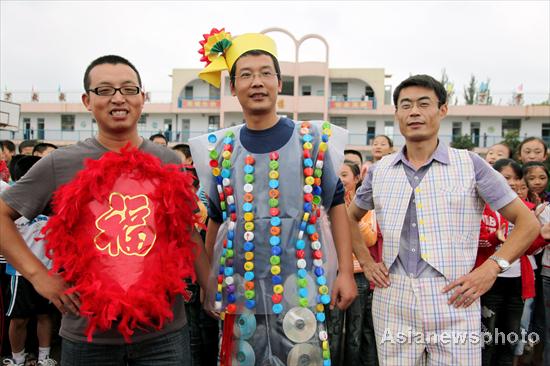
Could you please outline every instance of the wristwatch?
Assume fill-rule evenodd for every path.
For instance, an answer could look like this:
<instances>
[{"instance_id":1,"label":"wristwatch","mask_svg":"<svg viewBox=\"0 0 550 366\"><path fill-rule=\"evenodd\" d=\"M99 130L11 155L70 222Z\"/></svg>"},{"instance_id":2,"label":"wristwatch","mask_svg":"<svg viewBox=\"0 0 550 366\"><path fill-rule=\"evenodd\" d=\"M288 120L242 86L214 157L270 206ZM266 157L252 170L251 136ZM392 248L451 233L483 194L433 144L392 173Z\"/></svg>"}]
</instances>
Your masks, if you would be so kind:
<instances>
[{"instance_id":1,"label":"wristwatch","mask_svg":"<svg viewBox=\"0 0 550 366\"><path fill-rule=\"evenodd\" d=\"M504 272L509 269L511 265L510 264L508 261L502 258L495 255L491 256L488 258L494 261L495 261L500 268L501 269L501 273Z\"/></svg>"}]
</instances>

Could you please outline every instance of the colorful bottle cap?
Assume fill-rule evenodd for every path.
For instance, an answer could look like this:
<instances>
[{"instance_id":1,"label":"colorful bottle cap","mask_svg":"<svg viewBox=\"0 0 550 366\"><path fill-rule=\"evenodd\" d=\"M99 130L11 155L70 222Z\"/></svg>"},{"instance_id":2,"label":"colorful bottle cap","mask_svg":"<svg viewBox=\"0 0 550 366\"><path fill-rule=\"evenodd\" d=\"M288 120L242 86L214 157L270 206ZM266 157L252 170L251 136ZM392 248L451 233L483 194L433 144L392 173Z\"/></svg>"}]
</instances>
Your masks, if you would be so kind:
<instances>
[{"instance_id":1,"label":"colorful bottle cap","mask_svg":"<svg viewBox=\"0 0 550 366\"><path fill-rule=\"evenodd\" d=\"M248 202L243 204L243 211L248 212L249 212L253 209L253 205L250 203Z\"/></svg>"},{"instance_id":2,"label":"colorful bottle cap","mask_svg":"<svg viewBox=\"0 0 550 366\"><path fill-rule=\"evenodd\" d=\"M283 286L280 284L278 284L273 286L273 292L276 294L282 294L284 290Z\"/></svg>"},{"instance_id":3,"label":"colorful bottle cap","mask_svg":"<svg viewBox=\"0 0 550 366\"><path fill-rule=\"evenodd\" d=\"M279 153L275 151L276 152L271 152L269 155L270 160L278 160L279 156Z\"/></svg>"},{"instance_id":4,"label":"colorful bottle cap","mask_svg":"<svg viewBox=\"0 0 550 366\"><path fill-rule=\"evenodd\" d=\"M246 301L245 299L245 304L246 308L251 310L251 309L255 308L256 304L255 300L251 299L247 299Z\"/></svg>"},{"instance_id":5,"label":"colorful bottle cap","mask_svg":"<svg viewBox=\"0 0 550 366\"><path fill-rule=\"evenodd\" d=\"M316 318L318 322L324 322L326 318L324 313L320 312L322 313L317 312L319 313L316 313Z\"/></svg>"},{"instance_id":6,"label":"colorful bottle cap","mask_svg":"<svg viewBox=\"0 0 550 366\"><path fill-rule=\"evenodd\" d=\"M246 174L250 174L254 173L254 167L251 165L245 165L244 168L244 173Z\"/></svg>"},{"instance_id":7,"label":"colorful bottle cap","mask_svg":"<svg viewBox=\"0 0 550 366\"><path fill-rule=\"evenodd\" d=\"M281 264L280 263L280 257L278 256L271 256L270 259L270 264L275 265Z\"/></svg>"},{"instance_id":8,"label":"colorful bottle cap","mask_svg":"<svg viewBox=\"0 0 550 366\"><path fill-rule=\"evenodd\" d=\"M275 189L279 187L279 180L274 179L270 179L269 182L269 187L273 189Z\"/></svg>"},{"instance_id":9,"label":"colorful bottle cap","mask_svg":"<svg viewBox=\"0 0 550 366\"><path fill-rule=\"evenodd\" d=\"M279 237L277 236L271 236L269 240L271 246L277 246L279 245L281 241Z\"/></svg>"},{"instance_id":10,"label":"colorful bottle cap","mask_svg":"<svg viewBox=\"0 0 550 366\"><path fill-rule=\"evenodd\" d=\"M278 179L279 177L279 172L275 170L271 170L268 174L269 178L272 179Z\"/></svg>"},{"instance_id":11,"label":"colorful bottle cap","mask_svg":"<svg viewBox=\"0 0 550 366\"><path fill-rule=\"evenodd\" d=\"M282 250L280 246L272 246L271 249L271 253L272 255L276 255L280 256L280 255L282 252Z\"/></svg>"},{"instance_id":12,"label":"colorful bottle cap","mask_svg":"<svg viewBox=\"0 0 550 366\"><path fill-rule=\"evenodd\" d=\"M282 282L282 277L278 275L273 275L272 278L272 284L274 285L283 283Z\"/></svg>"},{"instance_id":13,"label":"colorful bottle cap","mask_svg":"<svg viewBox=\"0 0 550 366\"><path fill-rule=\"evenodd\" d=\"M208 142L212 144L216 143L217 142L217 138L215 134L209 134L208 137Z\"/></svg>"},{"instance_id":14,"label":"colorful bottle cap","mask_svg":"<svg viewBox=\"0 0 550 366\"><path fill-rule=\"evenodd\" d=\"M245 184L243 188L245 192L249 193L253 191L253 185L248 183L246 184Z\"/></svg>"},{"instance_id":15,"label":"colorful bottle cap","mask_svg":"<svg viewBox=\"0 0 550 366\"><path fill-rule=\"evenodd\" d=\"M296 245L295 244L296 249L301 250L305 248L305 241L303 240L297 240Z\"/></svg>"},{"instance_id":16,"label":"colorful bottle cap","mask_svg":"<svg viewBox=\"0 0 550 366\"><path fill-rule=\"evenodd\" d=\"M245 271L244 277L246 281L253 281L255 276L253 272L249 271L247 271L246 273Z\"/></svg>"},{"instance_id":17,"label":"colorful bottle cap","mask_svg":"<svg viewBox=\"0 0 550 366\"><path fill-rule=\"evenodd\" d=\"M325 306L326 305L330 304L330 296L328 294L324 294L322 295L321 296L321 304L322 302Z\"/></svg>"},{"instance_id":18,"label":"colorful bottle cap","mask_svg":"<svg viewBox=\"0 0 550 366\"><path fill-rule=\"evenodd\" d=\"M278 314L280 314L282 312L283 308L283 306L279 303L272 305L272 307L273 313Z\"/></svg>"},{"instance_id":19,"label":"colorful bottle cap","mask_svg":"<svg viewBox=\"0 0 550 366\"><path fill-rule=\"evenodd\" d=\"M243 249L246 251L253 251L254 249L254 244L252 242L248 241L246 241L243 246Z\"/></svg>"},{"instance_id":20,"label":"colorful bottle cap","mask_svg":"<svg viewBox=\"0 0 550 366\"><path fill-rule=\"evenodd\" d=\"M299 278L300 279L304 279L307 275L307 271L304 269L299 269L297 272L297 274Z\"/></svg>"},{"instance_id":21,"label":"colorful bottle cap","mask_svg":"<svg viewBox=\"0 0 550 366\"><path fill-rule=\"evenodd\" d=\"M275 265L271 267L271 272L273 275L277 275L280 274L281 270L280 266L276 265Z\"/></svg>"},{"instance_id":22,"label":"colorful bottle cap","mask_svg":"<svg viewBox=\"0 0 550 366\"><path fill-rule=\"evenodd\" d=\"M317 277L316 281L319 286L321 286L326 285L327 281L326 282L326 277L324 276L321 276Z\"/></svg>"},{"instance_id":23,"label":"colorful bottle cap","mask_svg":"<svg viewBox=\"0 0 550 366\"><path fill-rule=\"evenodd\" d=\"M270 223L273 226L280 226L281 222L281 219L277 216L271 218Z\"/></svg>"}]
</instances>

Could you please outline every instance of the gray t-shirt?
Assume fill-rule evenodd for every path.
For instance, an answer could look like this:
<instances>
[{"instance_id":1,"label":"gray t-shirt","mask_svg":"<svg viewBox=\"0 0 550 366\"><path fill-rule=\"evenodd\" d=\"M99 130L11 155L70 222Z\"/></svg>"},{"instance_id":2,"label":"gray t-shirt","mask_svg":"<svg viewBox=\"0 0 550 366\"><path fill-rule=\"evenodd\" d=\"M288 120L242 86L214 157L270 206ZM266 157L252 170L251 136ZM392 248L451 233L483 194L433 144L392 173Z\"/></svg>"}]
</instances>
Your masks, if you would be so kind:
<instances>
[{"instance_id":1,"label":"gray t-shirt","mask_svg":"<svg viewBox=\"0 0 550 366\"><path fill-rule=\"evenodd\" d=\"M1 194L0 198L9 206L23 216L31 219L42 213L48 207L53 194L60 186L71 181L79 171L83 169L85 159L98 159L105 153L109 151L94 138L90 138L68 147L58 149L39 161L12 187ZM174 320L167 323L161 331L155 331L147 332L136 329L132 339L133 343L151 339L181 329L186 323L184 303L181 296L177 296L173 305ZM72 341L86 341L85 331L87 324L86 318L66 314L62 319L60 332L61 336ZM179 157L172 151L162 146L153 143L144 138L139 149L158 157L164 164L181 164ZM117 324L114 324L113 328L105 332L94 332L93 339L93 344L125 344L124 339L116 329Z\"/></svg>"}]
</instances>

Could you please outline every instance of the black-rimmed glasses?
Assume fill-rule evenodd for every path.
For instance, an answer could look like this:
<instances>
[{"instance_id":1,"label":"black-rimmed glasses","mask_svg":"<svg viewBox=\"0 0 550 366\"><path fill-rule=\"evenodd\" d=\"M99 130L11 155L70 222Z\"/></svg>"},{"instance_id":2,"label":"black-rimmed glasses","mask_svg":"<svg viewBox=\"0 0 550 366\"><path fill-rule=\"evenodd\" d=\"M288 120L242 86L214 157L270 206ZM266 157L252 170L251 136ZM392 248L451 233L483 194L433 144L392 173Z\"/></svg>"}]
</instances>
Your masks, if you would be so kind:
<instances>
[{"instance_id":1,"label":"black-rimmed glasses","mask_svg":"<svg viewBox=\"0 0 550 366\"><path fill-rule=\"evenodd\" d=\"M141 88L137 86L126 86L117 88L110 86L103 86L92 89L86 90L95 94L99 96L113 96L118 90L121 95L135 95L140 94Z\"/></svg>"}]
</instances>

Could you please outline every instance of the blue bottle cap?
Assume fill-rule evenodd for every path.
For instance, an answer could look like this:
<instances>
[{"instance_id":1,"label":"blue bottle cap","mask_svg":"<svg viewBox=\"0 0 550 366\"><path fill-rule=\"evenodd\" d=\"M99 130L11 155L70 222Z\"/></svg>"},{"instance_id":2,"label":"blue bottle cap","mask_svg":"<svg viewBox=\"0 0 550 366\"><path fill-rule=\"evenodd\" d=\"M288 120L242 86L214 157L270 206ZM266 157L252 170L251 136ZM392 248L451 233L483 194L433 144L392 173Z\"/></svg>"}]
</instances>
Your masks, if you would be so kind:
<instances>
[{"instance_id":1,"label":"blue bottle cap","mask_svg":"<svg viewBox=\"0 0 550 366\"><path fill-rule=\"evenodd\" d=\"M254 167L251 165L246 165L245 164L244 169L245 174L252 174L254 171Z\"/></svg>"},{"instance_id":2,"label":"blue bottle cap","mask_svg":"<svg viewBox=\"0 0 550 366\"><path fill-rule=\"evenodd\" d=\"M236 300L236 295L233 293L227 295L227 301L230 303L234 303Z\"/></svg>"},{"instance_id":3,"label":"blue bottle cap","mask_svg":"<svg viewBox=\"0 0 550 366\"><path fill-rule=\"evenodd\" d=\"M254 246L253 242L247 241L246 241L243 246L243 249L246 251L252 251L254 250Z\"/></svg>"},{"instance_id":4,"label":"blue bottle cap","mask_svg":"<svg viewBox=\"0 0 550 366\"><path fill-rule=\"evenodd\" d=\"M233 268L229 267L226 267L224 270L225 277L226 276L232 276L233 274Z\"/></svg>"},{"instance_id":5,"label":"blue bottle cap","mask_svg":"<svg viewBox=\"0 0 550 366\"><path fill-rule=\"evenodd\" d=\"M281 284L282 282L282 277L278 275L274 275L273 277L272 275L272 284L274 285Z\"/></svg>"},{"instance_id":6,"label":"blue bottle cap","mask_svg":"<svg viewBox=\"0 0 550 366\"><path fill-rule=\"evenodd\" d=\"M298 291L298 295L303 298L307 298L308 294L308 292L307 288L300 288Z\"/></svg>"},{"instance_id":7,"label":"blue bottle cap","mask_svg":"<svg viewBox=\"0 0 550 366\"><path fill-rule=\"evenodd\" d=\"M330 304L330 300L331 300L329 295L328 294L324 294L322 295L321 296L321 303L325 305Z\"/></svg>"},{"instance_id":8,"label":"blue bottle cap","mask_svg":"<svg viewBox=\"0 0 550 366\"><path fill-rule=\"evenodd\" d=\"M278 303L280 304L274 304L272 307L273 312L276 314L280 314L282 312L283 308L282 304Z\"/></svg>"},{"instance_id":9,"label":"blue bottle cap","mask_svg":"<svg viewBox=\"0 0 550 366\"><path fill-rule=\"evenodd\" d=\"M304 269L299 269L297 272L298 277L301 278L306 278L307 274L307 271Z\"/></svg>"},{"instance_id":10,"label":"blue bottle cap","mask_svg":"<svg viewBox=\"0 0 550 366\"><path fill-rule=\"evenodd\" d=\"M301 239L299 241L298 239L295 246L297 248L295 249L302 250L305 248L305 241Z\"/></svg>"},{"instance_id":11,"label":"blue bottle cap","mask_svg":"<svg viewBox=\"0 0 550 366\"><path fill-rule=\"evenodd\" d=\"M321 267L315 267L314 272L316 276L322 276L324 273L324 269Z\"/></svg>"},{"instance_id":12,"label":"blue bottle cap","mask_svg":"<svg viewBox=\"0 0 550 366\"><path fill-rule=\"evenodd\" d=\"M250 271L246 271L244 275L244 279L247 281L251 281L253 280L255 276L253 272Z\"/></svg>"},{"instance_id":13,"label":"blue bottle cap","mask_svg":"<svg viewBox=\"0 0 550 366\"><path fill-rule=\"evenodd\" d=\"M319 186L314 185L313 187L312 194L315 195L321 195L322 191L322 188Z\"/></svg>"},{"instance_id":14,"label":"blue bottle cap","mask_svg":"<svg viewBox=\"0 0 550 366\"><path fill-rule=\"evenodd\" d=\"M316 313L316 317L318 322L324 322L326 317L325 318L325 314L321 312L317 312L319 313Z\"/></svg>"},{"instance_id":15,"label":"blue bottle cap","mask_svg":"<svg viewBox=\"0 0 550 366\"><path fill-rule=\"evenodd\" d=\"M326 282L326 277L324 276L319 276L316 281L319 286L321 286L326 285L327 281Z\"/></svg>"},{"instance_id":16,"label":"blue bottle cap","mask_svg":"<svg viewBox=\"0 0 550 366\"><path fill-rule=\"evenodd\" d=\"M272 245L271 250L272 255L279 256L282 252L282 250L280 246L273 246Z\"/></svg>"},{"instance_id":17,"label":"blue bottle cap","mask_svg":"<svg viewBox=\"0 0 550 366\"><path fill-rule=\"evenodd\" d=\"M224 178L230 178L231 174L231 171L229 169L223 168L225 169L222 169L221 173L221 177Z\"/></svg>"},{"instance_id":18,"label":"blue bottle cap","mask_svg":"<svg viewBox=\"0 0 550 366\"><path fill-rule=\"evenodd\" d=\"M253 205L249 202L247 202L243 204L243 211L248 212L252 211Z\"/></svg>"},{"instance_id":19,"label":"blue bottle cap","mask_svg":"<svg viewBox=\"0 0 550 366\"><path fill-rule=\"evenodd\" d=\"M305 167L311 167L313 166L313 162L311 158L306 158L303 163Z\"/></svg>"},{"instance_id":20,"label":"blue bottle cap","mask_svg":"<svg viewBox=\"0 0 550 366\"><path fill-rule=\"evenodd\" d=\"M275 216L271 218L270 222L272 226L279 226L281 223L281 219L277 216Z\"/></svg>"},{"instance_id":21,"label":"blue bottle cap","mask_svg":"<svg viewBox=\"0 0 550 366\"><path fill-rule=\"evenodd\" d=\"M270 245L275 246L279 245L281 241L280 238L280 237L275 236L271 236L269 241L270 243Z\"/></svg>"},{"instance_id":22,"label":"blue bottle cap","mask_svg":"<svg viewBox=\"0 0 550 366\"><path fill-rule=\"evenodd\" d=\"M208 142L213 144L217 142L217 138L215 134L211 134L209 135L208 136Z\"/></svg>"},{"instance_id":23,"label":"blue bottle cap","mask_svg":"<svg viewBox=\"0 0 550 366\"><path fill-rule=\"evenodd\" d=\"M273 189L275 189L279 187L279 181L275 179L271 179L270 181L269 179L269 187Z\"/></svg>"},{"instance_id":24,"label":"blue bottle cap","mask_svg":"<svg viewBox=\"0 0 550 366\"><path fill-rule=\"evenodd\" d=\"M247 309L253 309L256 305L256 304L255 300L251 299L247 299L245 302L245 305Z\"/></svg>"},{"instance_id":25,"label":"blue bottle cap","mask_svg":"<svg viewBox=\"0 0 550 366\"><path fill-rule=\"evenodd\" d=\"M236 211L236 207L235 204L230 204L228 208L229 208L229 212L232 213L234 213Z\"/></svg>"},{"instance_id":26,"label":"blue bottle cap","mask_svg":"<svg viewBox=\"0 0 550 366\"><path fill-rule=\"evenodd\" d=\"M329 136L325 134L323 134L322 137L321 136L323 142L328 142L329 138Z\"/></svg>"},{"instance_id":27,"label":"blue bottle cap","mask_svg":"<svg viewBox=\"0 0 550 366\"><path fill-rule=\"evenodd\" d=\"M222 294L220 293L216 293L215 299L217 300L215 301L222 301Z\"/></svg>"},{"instance_id":28,"label":"blue bottle cap","mask_svg":"<svg viewBox=\"0 0 550 366\"><path fill-rule=\"evenodd\" d=\"M309 202L305 202L303 207L305 212L309 212L309 214L312 210L312 204Z\"/></svg>"},{"instance_id":29,"label":"blue bottle cap","mask_svg":"<svg viewBox=\"0 0 550 366\"><path fill-rule=\"evenodd\" d=\"M316 232L316 230L315 225L309 224L311 225L307 225L307 234L310 235Z\"/></svg>"},{"instance_id":30,"label":"blue bottle cap","mask_svg":"<svg viewBox=\"0 0 550 366\"><path fill-rule=\"evenodd\" d=\"M227 239L229 240L233 240L234 239L234 235L235 235L234 231L228 231L227 235Z\"/></svg>"}]
</instances>

